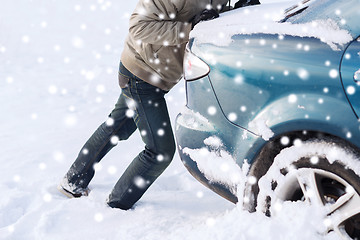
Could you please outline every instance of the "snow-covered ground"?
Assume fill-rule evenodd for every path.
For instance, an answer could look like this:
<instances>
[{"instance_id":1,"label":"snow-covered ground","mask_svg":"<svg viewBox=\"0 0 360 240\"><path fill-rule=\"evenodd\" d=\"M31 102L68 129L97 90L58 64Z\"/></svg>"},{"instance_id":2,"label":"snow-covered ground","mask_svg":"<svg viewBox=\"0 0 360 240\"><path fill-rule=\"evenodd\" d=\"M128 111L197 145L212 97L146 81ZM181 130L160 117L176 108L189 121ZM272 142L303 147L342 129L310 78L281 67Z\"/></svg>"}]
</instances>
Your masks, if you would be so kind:
<instances>
[{"instance_id":1,"label":"snow-covered ground","mask_svg":"<svg viewBox=\"0 0 360 240\"><path fill-rule=\"evenodd\" d=\"M177 155L170 166L139 202L134 210L124 211L108 208L105 201L114 184L135 155L143 148L138 132L126 142L122 142L106 156L103 162L97 166L97 173L90 185L92 192L88 197L77 199L68 199L58 193L56 186L68 169L83 144L101 122L105 120L117 99L120 90L117 84L117 68L127 30L128 18L137 1L85 0L15 0L3 0L0 9L0 109L0 144L1 148L0 163L0 239L124 239L128 240L149 239L328 239L337 239L332 236L323 237L317 234L315 224L308 219L310 209L302 211L292 206L275 218L270 219L259 213L249 213L223 199L201 185L186 171ZM167 96L172 121L185 103L184 85L180 82Z\"/></svg>"}]
</instances>

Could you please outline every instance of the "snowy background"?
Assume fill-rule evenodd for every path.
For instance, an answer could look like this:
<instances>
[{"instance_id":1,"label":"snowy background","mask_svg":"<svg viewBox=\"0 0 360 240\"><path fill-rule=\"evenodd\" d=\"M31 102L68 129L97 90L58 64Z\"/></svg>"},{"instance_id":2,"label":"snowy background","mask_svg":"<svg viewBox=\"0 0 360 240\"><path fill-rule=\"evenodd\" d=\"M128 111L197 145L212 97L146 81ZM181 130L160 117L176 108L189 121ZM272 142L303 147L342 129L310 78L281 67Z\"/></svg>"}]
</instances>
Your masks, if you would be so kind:
<instances>
[{"instance_id":1,"label":"snowy background","mask_svg":"<svg viewBox=\"0 0 360 240\"><path fill-rule=\"evenodd\" d=\"M321 237L316 232L316 219L308 219L311 210L285 206L286 211L271 220L260 213L249 213L223 199L204 187L190 176L183 166L177 154L170 166L139 202L134 210L124 211L108 208L105 201L113 186L132 159L143 147L139 134L135 133L128 141L119 143L97 167L97 172L90 186L93 192L87 197L69 200L57 192L56 186L66 172L84 143L101 122L105 121L117 99L120 91L117 82L117 72L120 55L127 32L128 19L137 1L85 0L3 0L0 10L0 144L1 148L0 163L0 239L124 239L128 240L151 239L337 239L333 236ZM172 122L185 103L184 83L179 83L167 96ZM279 2L284 0L263 0L264 3Z\"/></svg>"}]
</instances>

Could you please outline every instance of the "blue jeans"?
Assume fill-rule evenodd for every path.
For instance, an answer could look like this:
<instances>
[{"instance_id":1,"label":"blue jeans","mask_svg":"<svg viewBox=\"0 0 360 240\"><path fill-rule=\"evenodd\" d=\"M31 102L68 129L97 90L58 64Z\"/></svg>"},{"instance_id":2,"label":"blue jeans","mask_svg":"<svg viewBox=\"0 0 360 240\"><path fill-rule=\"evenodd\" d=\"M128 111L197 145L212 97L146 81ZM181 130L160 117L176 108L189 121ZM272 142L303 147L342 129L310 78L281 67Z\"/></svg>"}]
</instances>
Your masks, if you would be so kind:
<instances>
[{"instance_id":1,"label":"blue jeans","mask_svg":"<svg viewBox=\"0 0 360 240\"><path fill-rule=\"evenodd\" d=\"M129 79L128 85L123 88L120 96L113 110L109 116L111 120L101 124L85 144L66 175L67 180L71 185L82 189L86 188L93 177L95 173L93 166L97 163L117 144L112 141L117 138L120 140L125 140L129 138L136 129L139 129L145 146L144 150L136 156L115 185L109 197L108 202L109 206L126 210L131 208L141 197L150 186L165 169L170 164L176 149L173 133L164 96L166 92L143 81L131 73L120 63L120 74Z\"/></svg>"}]
</instances>

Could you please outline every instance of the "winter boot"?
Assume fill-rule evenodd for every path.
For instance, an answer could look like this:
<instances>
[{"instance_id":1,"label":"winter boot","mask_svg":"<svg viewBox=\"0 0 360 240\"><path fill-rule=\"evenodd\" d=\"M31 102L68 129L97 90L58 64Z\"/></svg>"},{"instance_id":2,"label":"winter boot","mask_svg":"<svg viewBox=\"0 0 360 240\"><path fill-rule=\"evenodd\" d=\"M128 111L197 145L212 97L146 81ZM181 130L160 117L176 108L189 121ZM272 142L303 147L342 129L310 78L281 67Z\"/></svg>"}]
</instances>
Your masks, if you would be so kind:
<instances>
[{"instance_id":1,"label":"winter boot","mask_svg":"<svg viewBox=\"0 0 360 240\"><path fill-rule=\"evenodd\" d=\"M82 196L88 196L90 192L90 189L88 188L82 189L84 188L75 188L70 185L65 177L62 182L58 185L57 189L63 194L69 198L78 198Z\"/></svg>"}]
</instances>

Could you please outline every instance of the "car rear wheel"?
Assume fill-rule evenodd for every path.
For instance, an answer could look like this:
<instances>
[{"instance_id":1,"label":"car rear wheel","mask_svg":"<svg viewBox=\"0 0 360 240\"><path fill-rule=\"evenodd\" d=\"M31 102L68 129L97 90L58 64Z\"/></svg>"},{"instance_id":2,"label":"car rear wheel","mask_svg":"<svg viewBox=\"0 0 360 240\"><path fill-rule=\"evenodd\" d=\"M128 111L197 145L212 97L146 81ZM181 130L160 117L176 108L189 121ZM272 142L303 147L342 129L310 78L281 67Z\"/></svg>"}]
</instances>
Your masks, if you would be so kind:
<instances>
[{"instance_id":1,"label":"car rear wheel","mask_svg":"<svg viewBox=\"0 0 360 240\"><path fill-rule=\"evenodd\" d=\"M360 159L354 150L343 144L336 143L332 141L307 141L291 147L285 148L277 155L265 175L260 178L258 184L259 192L257 196L257 210L262 210L269 216L276 215L282 204L301 201L310 206L318 208L323 214L323 219L318 223L323 225L319 227L322 234L326 234L330 232L336 232L343 239L360 239L360 179L359 175L360 169Z\"/></svg>"}]
</instances>

